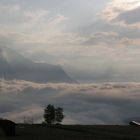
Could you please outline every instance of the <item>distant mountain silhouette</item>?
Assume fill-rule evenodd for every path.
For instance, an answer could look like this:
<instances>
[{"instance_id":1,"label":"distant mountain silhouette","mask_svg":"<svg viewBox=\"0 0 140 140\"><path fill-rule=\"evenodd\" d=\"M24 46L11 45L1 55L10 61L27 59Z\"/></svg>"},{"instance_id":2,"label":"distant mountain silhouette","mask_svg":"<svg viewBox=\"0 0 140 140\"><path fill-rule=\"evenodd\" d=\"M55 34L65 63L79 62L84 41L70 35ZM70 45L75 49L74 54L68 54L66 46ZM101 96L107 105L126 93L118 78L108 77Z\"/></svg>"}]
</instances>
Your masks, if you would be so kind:
<instances>
[{"instance_id":1,"label":"distant mountain silhouette","mask_svg":"<svg viewBox=\"0 0 140 140\"><path fill-rule=\"evenodd\" d=\"M19 54L13 50L9 48L5 47L0 47L0 78L4 78L5 79L10 80L14 79L31 81L38 82L59 82L64 82L71 83L75 82L74 80L70 78L64 70L58 65L54 65L42 63L36 63L30 60Z\"/></svg>"}]
</instances>

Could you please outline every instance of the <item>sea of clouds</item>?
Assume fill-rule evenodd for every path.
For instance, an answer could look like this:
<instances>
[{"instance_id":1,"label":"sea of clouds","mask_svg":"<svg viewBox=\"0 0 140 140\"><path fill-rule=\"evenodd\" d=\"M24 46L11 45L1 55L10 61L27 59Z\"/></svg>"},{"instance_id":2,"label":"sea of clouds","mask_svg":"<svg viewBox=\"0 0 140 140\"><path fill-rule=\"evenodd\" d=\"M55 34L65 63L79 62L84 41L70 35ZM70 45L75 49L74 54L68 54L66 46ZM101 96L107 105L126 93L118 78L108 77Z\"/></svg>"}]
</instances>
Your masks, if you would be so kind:
<instances>
[{"instance_id":1,"label":"sea of clouds","mask_svg":"<svg viewBox=\"0 0 140 140\"><path fill-rule=\"evenodd\" d=\"M78 84L56 83L45 83L43 84L26 81L20 80L12 80L10 81L2 79L0 81L0 117L7 118L17 122L23 122L23 117L28 117L33 118L35 122L41 122L43 119L43 112L45 107L49 104L54 104L52 105L63 107L65 116L63 123L66 124L124 124L128 122L131 118L140 117L140 83L104 83L82 84Z\"/></svg>"}]
</instances>

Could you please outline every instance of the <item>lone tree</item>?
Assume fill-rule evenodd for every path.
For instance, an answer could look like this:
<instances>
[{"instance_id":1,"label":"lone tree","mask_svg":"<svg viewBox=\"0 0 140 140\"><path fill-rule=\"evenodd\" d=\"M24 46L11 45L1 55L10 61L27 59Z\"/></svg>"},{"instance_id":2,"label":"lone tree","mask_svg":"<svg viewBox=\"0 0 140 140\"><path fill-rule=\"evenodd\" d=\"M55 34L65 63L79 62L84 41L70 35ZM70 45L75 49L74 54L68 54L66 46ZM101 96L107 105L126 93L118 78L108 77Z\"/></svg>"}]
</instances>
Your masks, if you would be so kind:
<instances>
[{"instance_id":1,"label":"lone tree","mask_svg":"<svg viewBox=\"0 0 140 140\"><path fill-rule=\"evenodd\" d=\"M59 107L55 109L55 121L58 123L62 122L62 121L64 118L63 112L63 108Z\"/></svg>"},{"instance_id":2,"label":"lone tree","mask_svg":"<svg viewBox=\"0 0 140 140\"><path fill-rule=\"evenodd\" d=\"M45 123L50 124L54 123L55 121L55 109L53 105L50 104L45 108L44 113L44 117Z\"/></svg>"},{"instance_id":3,"label":"lone tree","mask_svg":"<svg viewBox=\"0 0 140 140\"><path fill-rule=\"evenodd\" d=\"M60 107L56 108L52 105L50 103L44 110L44 119L45 123L50 124L50 125L55 123L59 123L63 121L62 120L64 119L63 111L63 108Z\"/></svg>"}]
</instances>

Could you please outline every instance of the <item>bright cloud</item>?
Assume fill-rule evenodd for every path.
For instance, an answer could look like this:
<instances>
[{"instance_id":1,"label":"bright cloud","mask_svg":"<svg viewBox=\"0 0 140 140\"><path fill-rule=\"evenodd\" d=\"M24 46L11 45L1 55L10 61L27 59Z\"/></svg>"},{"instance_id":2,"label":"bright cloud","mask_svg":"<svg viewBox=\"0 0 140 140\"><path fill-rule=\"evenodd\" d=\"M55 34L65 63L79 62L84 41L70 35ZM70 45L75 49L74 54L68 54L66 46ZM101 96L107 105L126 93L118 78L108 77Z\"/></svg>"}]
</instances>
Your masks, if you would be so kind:
<instances>
[{"instance_id":1,"label":"bright cloud","mask_svg":"<svg viewBox=\"0 0 140 140\"><path fill-rule=\"evenodd\" d=\"M0 12L5 12L3 13L7 12L9 13L12 12L16 12L20 10L21 9L20 5L16 4L12 4L14 5L0 5Z\"/></svg>"},{"instance_id":2,"label":"bright cloud","mask_svg":"<svg viewBox=\"0 0 140 140\"><path fill-rule=\"evenodd\" d=\"M21 44L30 43L45 43L54 42L54 38L61 36L64 34L65 34L64 31L65 23L68 19L68 18L61 14L57 13L55 14L48 10L44 9L36 8L38 9L32 9L28 8L25 10L23 6L19 5L14 5L10 4L12 5L0 5L0 11L2 11L0 14L0 23L2 27L0 30L1 37L2 36L4 36L10 39L11 37L13 41L13 42ZM15 35L14 36L14 37L11 36ZM4 15L2 14L5 13Z\"/></svg>"}]
</instances>

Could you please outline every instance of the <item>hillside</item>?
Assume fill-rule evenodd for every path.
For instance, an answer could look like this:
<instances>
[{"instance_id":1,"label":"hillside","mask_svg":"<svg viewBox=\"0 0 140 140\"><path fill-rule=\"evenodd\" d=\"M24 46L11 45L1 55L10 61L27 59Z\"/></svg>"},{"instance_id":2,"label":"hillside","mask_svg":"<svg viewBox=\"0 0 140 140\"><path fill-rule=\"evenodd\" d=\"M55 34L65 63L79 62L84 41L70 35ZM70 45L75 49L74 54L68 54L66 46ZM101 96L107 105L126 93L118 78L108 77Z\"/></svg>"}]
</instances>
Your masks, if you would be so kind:
<instances>
[{"instance_id":1,"label":"hillside","mask_svg":"<svg viewBox=\"0 0 140 140\"><path fill-rule=\"evenodd\" d=\"M85 126L83 125L68 125L53 127L49 127L38 125L17 125L16 128L16 136L12 138L6 138L7 140L32 140L30 139L37 140L138 140L140 139L140 135L139 130L140 132L140 127L132 126L112 126L98 125L94 126L90 125ZM5 138L5 137L0 136L0 140L5 140Z\"/></svg>"},{"instance_id":2,"label":"hillside","mask_svg":"<svg viewBox=\"0 0 140 140\"><path fill-rule=\"evenodd\" d=\"M0 72L0 78L4 78L5 79L10 80L14 79L31 81L36 82L56 82L62 82L71 83L75 82L74 80L70 78L67 74L62 68L61 66L57 65L48 64L42 63L36 63L30 60L19 54L15 51L11 49L4 47L0 47L0 67L1 65Z\"/></svg>"}]
</instances>

